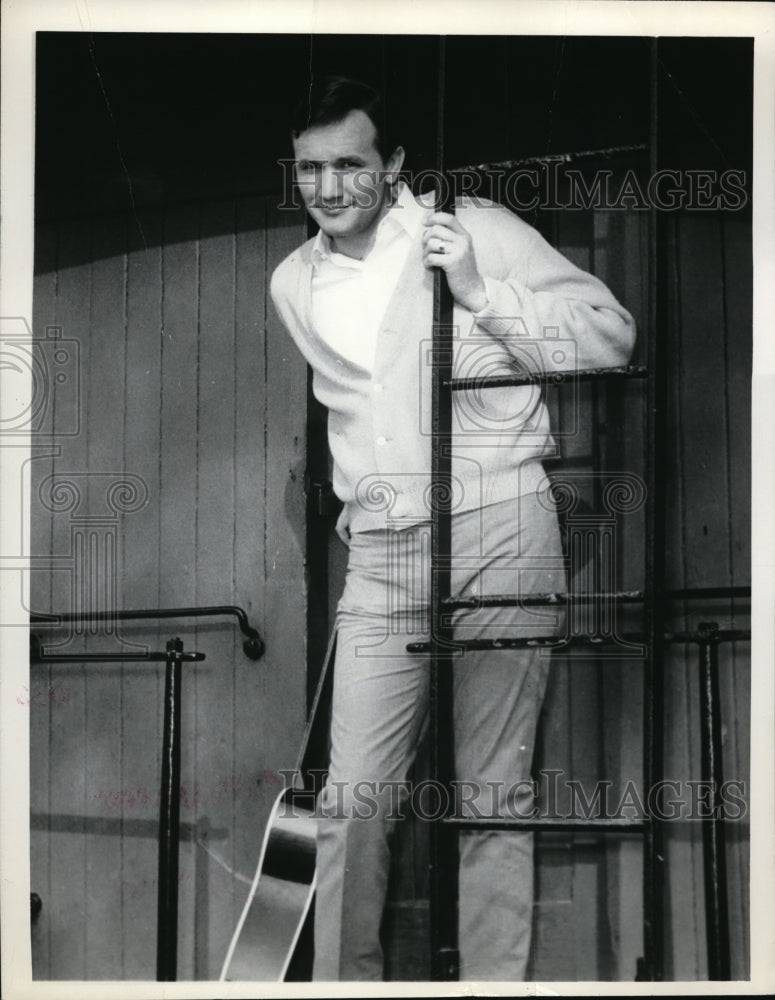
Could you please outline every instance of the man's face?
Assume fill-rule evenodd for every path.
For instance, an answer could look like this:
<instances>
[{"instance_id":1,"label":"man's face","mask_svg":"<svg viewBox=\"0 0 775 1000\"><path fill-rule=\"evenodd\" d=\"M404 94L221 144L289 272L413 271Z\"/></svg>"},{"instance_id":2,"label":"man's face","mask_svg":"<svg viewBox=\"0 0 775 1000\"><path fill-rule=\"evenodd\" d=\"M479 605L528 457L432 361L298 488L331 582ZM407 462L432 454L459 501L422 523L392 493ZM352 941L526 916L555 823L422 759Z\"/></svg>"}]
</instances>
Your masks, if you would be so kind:
<instances>
[{"instance_id":1,"label":"man's face","mask_svg":"<svg viewBox=\"0 0 775 1000\"><path fill-rule=\"evenodd\" d=\"M399 148L385 164L376 146L376 129L369 117L362 110L352 110L344 119L331 124L312 127L293 140L296 178L307 210L326 235L333 239L340 249L347 249L348 239L356 243L368 237L383 214L388 187L386 173L400 169L404 153Z\"/></svg>"}]
</instances>

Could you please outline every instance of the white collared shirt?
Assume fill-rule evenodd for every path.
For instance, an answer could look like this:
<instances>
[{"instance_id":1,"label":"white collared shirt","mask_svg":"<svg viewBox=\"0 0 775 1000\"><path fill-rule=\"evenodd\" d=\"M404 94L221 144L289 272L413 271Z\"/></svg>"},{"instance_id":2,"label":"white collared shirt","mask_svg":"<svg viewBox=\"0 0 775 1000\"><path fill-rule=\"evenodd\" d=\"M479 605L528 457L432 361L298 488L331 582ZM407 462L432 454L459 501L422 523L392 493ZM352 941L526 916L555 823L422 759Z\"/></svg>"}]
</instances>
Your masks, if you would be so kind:
<instances>
[{"instance_id":1,"label":"white collared shirt","mask_svg":"<svg viewBox=\"0 0 775 1000\"><path fill-rule=\"evenodd\" d=\"M415 201L408 186L402 182L395 202L378 224L374 245L364 260L358 260L333 251L328 237L320 230L313 245L312 316L316 332L334 351L368 371L372 372L378 329L414 241L419 241L426 209Z\"/></svg>"}]
</instances>

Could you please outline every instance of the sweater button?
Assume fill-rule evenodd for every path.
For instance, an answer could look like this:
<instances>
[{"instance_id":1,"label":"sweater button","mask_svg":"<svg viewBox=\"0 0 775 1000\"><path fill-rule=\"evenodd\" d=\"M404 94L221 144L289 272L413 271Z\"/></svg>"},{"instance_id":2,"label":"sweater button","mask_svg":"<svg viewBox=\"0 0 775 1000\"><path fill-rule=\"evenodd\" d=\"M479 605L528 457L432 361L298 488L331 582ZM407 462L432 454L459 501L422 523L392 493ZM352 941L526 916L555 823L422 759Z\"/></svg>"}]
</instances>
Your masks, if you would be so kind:
<instances>
[{"instance_id":1,"label":"sweater button","mask_svg":"<svg viewBox=\"0 0 775 1000\"><path fill-rule=\"evenodd\" d=\"M373 388L374 392L378 393L383 391L383 385L379 383L374 383Z\"/></svg>"},{"instance_id":2,"label":"sweater button","mask_svg":"<svg viewBox=\"0 0 775 1000\"><path fill-rule=\"evenodd\" d=\"M387 443L387 439L383 436L379 436L376 440L377 445L382 446L383 446Z\"/></svg>"}]
</instances>

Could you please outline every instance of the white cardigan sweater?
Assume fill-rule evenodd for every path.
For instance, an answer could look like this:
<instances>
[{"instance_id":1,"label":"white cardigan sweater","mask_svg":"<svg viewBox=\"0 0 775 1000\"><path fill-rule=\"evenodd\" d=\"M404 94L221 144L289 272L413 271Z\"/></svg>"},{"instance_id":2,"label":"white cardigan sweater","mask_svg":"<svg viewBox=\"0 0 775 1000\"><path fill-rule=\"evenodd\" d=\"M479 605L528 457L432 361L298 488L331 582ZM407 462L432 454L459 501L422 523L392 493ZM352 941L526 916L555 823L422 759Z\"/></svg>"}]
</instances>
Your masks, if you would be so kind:
<instances>
[{"instance_id":1,"label":"white cardigan sweater","mask_svg":"<svg viewBox=\"0 0 775 1000\"><path fill-rule=\"evenodd\" d=\"M354 532L384 528L401 528L431 519L429 498L431 426L430 401L432 314L432 273L422 265L420 239L410 254L380 326L372 375L336 353L315 332L311 315L312 239L290 254L273 272L270 292L281 319L313 370L313 393L329 410L328 437L334 463L333 486L346 508L340 522ZM477 317L455 305L454 377L479 378L525 371L570 371L627 364L636 338L633 320L600 280L580 270L554 249L532 228L500 205L465 201L457 206L458 219L472 236L478 268L485 280L489 304ZM453 510L469 510L536 490L544 475L540 459L554 451L547 410L537 385L456 392L453 398Z\"/></svg>"}]
</instances>

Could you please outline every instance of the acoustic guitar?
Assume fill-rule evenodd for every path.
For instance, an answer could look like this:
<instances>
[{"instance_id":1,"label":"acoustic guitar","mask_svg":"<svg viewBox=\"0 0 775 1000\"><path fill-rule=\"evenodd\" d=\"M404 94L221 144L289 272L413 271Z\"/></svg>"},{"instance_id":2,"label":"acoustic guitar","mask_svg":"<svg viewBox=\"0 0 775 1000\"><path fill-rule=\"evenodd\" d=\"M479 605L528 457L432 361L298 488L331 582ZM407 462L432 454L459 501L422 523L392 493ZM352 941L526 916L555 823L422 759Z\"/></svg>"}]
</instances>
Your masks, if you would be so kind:
<instances>
[{"instance_id":1,"label":"acoustic guitar","mask_svg":"<svg viewBox=\"0 0 775 1000\"><path fill-rule=\"evenodd\" d=\"M334 632L330 640L300 750L294 785L279 793L269 817L253 882L226 955L219 981L302 981L312 979L312 929L314 904L317 821L315 817L316 797L321 788L328 759L330 706L336 636Z\"/></svg>"}]
</instances>

